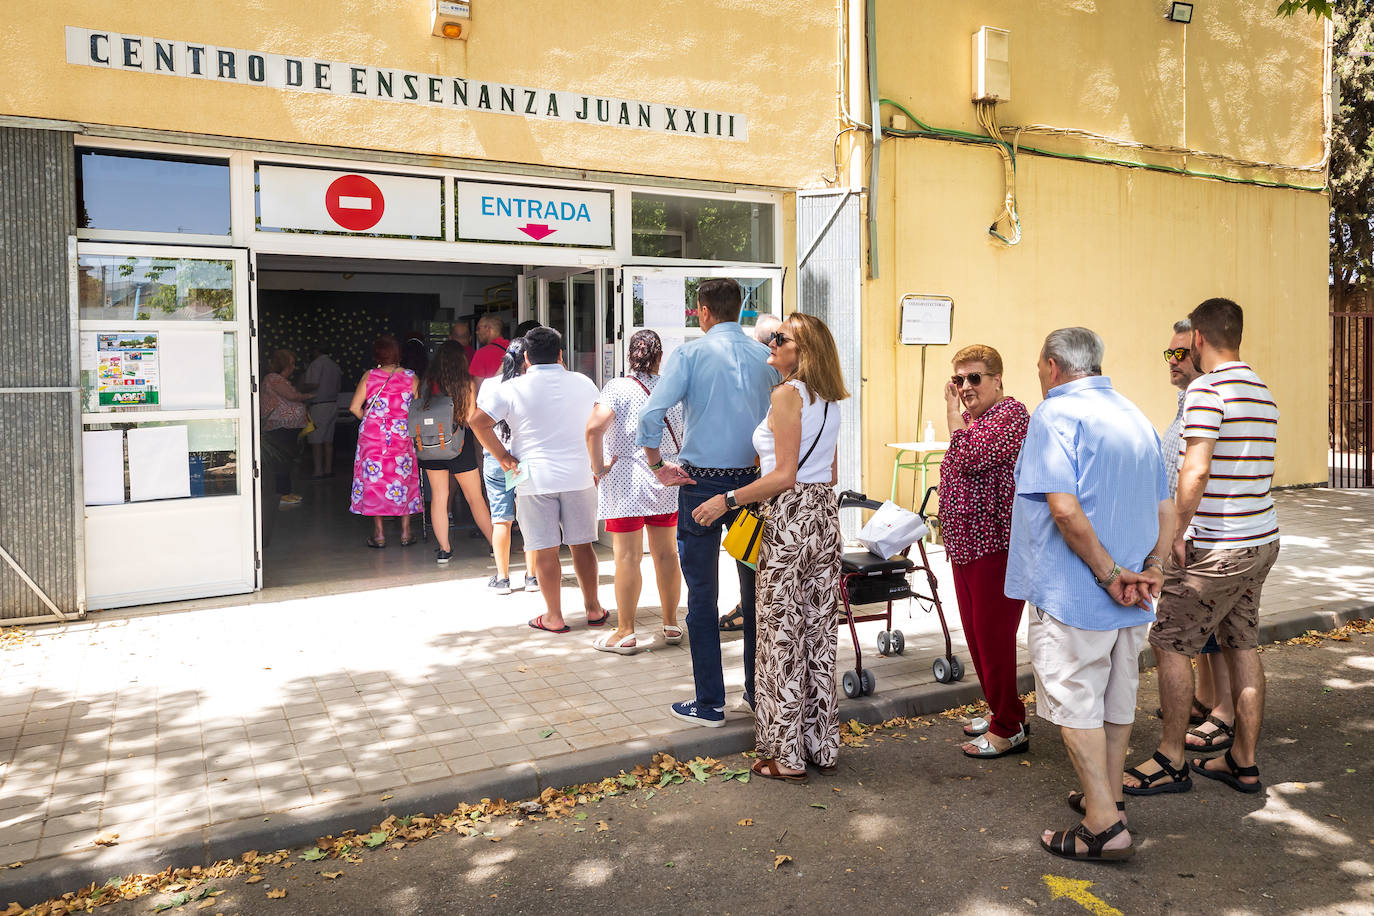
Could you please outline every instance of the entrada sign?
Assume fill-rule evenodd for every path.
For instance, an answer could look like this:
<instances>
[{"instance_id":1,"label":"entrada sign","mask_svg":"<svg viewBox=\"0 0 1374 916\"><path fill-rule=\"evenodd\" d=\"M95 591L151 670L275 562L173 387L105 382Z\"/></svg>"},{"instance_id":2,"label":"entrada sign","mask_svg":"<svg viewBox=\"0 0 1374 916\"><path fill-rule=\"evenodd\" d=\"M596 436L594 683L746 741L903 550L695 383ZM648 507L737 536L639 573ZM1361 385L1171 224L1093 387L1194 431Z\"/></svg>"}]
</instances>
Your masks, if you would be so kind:
<instances>
[{"instance_id":1,"label":"entrada sign","mask_svg":"<svg viewBox=\"0 0 1374 916\"><path fill-rule=\"evenodd\" d=\"M68 64L258 86L287 91L316 92L354 98L376 99L454 109L672 133L683 136L740 141L748 139L746 115L567 91L524 87L470 79L317 59L312 57L277 54L68 26L65 33Z\"/></svg>"},{"instance_id":2,"label":"entrada sign","mask_svg":"<svg viewBox=\"0 0 1374 916\"><path fill-rule=\"evenodd\" d=\"M457 238L463 241L518 242L536 242L562 246L612 247L612 193L608 191L588 191L554 187L458 181L456 185L457 201Z\"/></svg>"}]
</instances>

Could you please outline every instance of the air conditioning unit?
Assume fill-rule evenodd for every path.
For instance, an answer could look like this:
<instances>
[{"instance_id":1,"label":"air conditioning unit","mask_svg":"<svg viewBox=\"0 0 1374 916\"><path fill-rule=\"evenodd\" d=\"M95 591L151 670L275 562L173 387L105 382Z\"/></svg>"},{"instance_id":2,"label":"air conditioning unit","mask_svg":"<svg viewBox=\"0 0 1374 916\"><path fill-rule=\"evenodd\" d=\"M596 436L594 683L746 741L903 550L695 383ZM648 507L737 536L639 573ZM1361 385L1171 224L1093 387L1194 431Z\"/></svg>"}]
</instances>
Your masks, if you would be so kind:
<instances>
[{"instance_id":1,"label":"air conditioning unit","mask_svg":"<svg viewBox=\"0 0 1374 916\"><path fill-rule=\"evenodd\" d=\"M1010 30L984 26L972 35L972 96L974 101L1008 102L1011 97L1010 58Z\"/></svg>"}]
</instances>

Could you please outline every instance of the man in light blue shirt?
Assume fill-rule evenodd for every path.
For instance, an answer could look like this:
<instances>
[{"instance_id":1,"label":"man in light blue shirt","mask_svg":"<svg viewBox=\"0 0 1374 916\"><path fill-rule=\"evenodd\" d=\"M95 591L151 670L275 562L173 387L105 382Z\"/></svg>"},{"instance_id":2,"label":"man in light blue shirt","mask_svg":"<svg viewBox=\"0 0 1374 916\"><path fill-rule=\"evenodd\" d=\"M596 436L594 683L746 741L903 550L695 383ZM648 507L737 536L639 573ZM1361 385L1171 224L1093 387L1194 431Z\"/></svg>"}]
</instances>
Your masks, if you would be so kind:
<instances>
[{"instance_id":1,"label":"man in light blue shirt","mask_svg":"<svg viewBox=\"0 0 1374 916\"><path fill-rule=\"evenodd\" d=\"M671 713L680 719L709 727L723 726L725 697L718 625L719 555L724 518L708 526L698 525L691 516L694 509L709 498L724 493L730 501L734 490L758 478L752 434L769 410L771 391L781 380L777 371L767 364L769 349L747 335L738 323L742 302L741 288L732 278L703 280L698 289L697 316L705 335L675 350L640 415L636 444L644 448L648 463L665 486L679 486L677 539L682 571L688 592L687 626L693 665L696 696L693 701L672 704ZM752 568L737 563L744 628L745 703L752 707L755 639L755 574ZM666 412L679 402L684 405L685 431L680 455L682 467L664 462L659 452Z\"/></svg>"},{"instance_id":2,"label":"man in light blue shirt","mask_svg":"<svg viewBox=\"0 0 1374 916\"><path fill-rule=\"evenodd\" d=\"M1042 833L1041 846L1057 856L1093 860L1126 858L1133 852L1132 840L1117 812L1123 793L1120 779L1135 713L1139 652L1154 614L1150 606L1163 584L1162 559L1173 538L1174 511L1166 483L1158 436L1138 408L1116 392L1101 371L1104 347L1099 335L1085 328L1064 328L1047 336L1037 366L1045 400L1035 409L1016 468L1016 485L1005 594L1032 602L1028 635L1036 682L1038 715L1058 724L1083 790L1069 799L1085 816L1072 830Z\"/></svg>"}]
</instances>

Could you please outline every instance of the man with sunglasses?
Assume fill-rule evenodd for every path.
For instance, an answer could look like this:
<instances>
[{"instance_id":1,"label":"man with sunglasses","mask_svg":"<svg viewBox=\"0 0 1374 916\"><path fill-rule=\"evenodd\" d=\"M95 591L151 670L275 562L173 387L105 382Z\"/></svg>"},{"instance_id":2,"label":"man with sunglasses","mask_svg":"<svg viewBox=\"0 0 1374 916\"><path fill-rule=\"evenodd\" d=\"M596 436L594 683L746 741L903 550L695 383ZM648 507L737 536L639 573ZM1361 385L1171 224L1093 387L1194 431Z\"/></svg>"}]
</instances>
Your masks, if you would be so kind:
<instances>
[{"instance_id":1,"label":"man with sunglasses","mask_svg":"<svg viewBox=\"0 0 1374 916\"><path fill-rule=\"evenodd\" d=\"M722 528L728 514L708 525L698 525L692 511L714 496L722 495L733 505L733 492L758 478L752 433L768 413L772 390L782 379L768 362L770 350L749 336L739 325L743 291L734 279L714 278L702 281L697 291L697 318L705 335L674 350L649 400L640 411L636 445L643 447L649 466L665 486L680 486L677 536L681 568L687 588L687 627L694 673L695 699L671 704L672 716L707 728L724 726L725 691L720 648L718 596ZM744 624L745 705L753 705L755 630L755 571L736 562ZM684 407L685 429L679 456L682 465L665 462L660 454L666 412L680 402Z\"/></svg>"}]
</instances>

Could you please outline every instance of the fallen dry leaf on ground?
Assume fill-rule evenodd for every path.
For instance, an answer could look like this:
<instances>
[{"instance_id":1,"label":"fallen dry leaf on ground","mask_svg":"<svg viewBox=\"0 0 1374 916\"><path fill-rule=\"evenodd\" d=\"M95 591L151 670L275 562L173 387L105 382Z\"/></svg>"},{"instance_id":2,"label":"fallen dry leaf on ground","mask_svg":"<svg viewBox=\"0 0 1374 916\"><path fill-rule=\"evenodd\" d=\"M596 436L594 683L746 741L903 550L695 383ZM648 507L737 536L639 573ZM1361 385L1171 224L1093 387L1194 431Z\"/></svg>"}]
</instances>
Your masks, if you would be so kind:
<instances>
[{"instance_id":1,"label":"fallen dry leaf on ground","mask_svg":"<svg viewBox=\"0 0 1374 916\"><path fill-rule=\"evenodd\" d=\"M283 888L269 890L267 893L267 897L273 899L279 899L287 897L287 890Z\"/></svg>"},{"instance_id":2,"label":"fallen dry leaf on ground","mask_svg":"<svg viewBox=\"0 0 1374 916\"><path fill-rule=\"evenodd\" d=\"M322 876L327 879L332 880L339 878L344 874L341 870L336 872L322 872Z\"/></svg>"},{"instance_id":3,"label":"fallen dry leaf on ground","mask_svg":"<svg viewBox=\"0 0 1374 916\"><path fill-rule=\"evenodd\" d=\"M775 856L773 868L776 870L784 864L792 862L792 856L779 854Z\"/></svg>"},{"instance_id":4,"label":"fallen dry leaf on ground","mask_svg":"<svg viewBox=\"0 0 1374 916\"><path fill-rule=\"evenodd\" d=\"M94 841L94 845L105 846L110 846L117 845L119 833L111 833L98 835Z\"/></svg>"},{"instance_id":5,"label":"fallen dry leaf on ground","mask_svg":"<svg viewBox=\"0 0 1374 916\"><path fill-rule=\"evenodd\" d=\"M737 821L737 826L746 827L753 826L754 822L752 818L744 818Z\"/></svg>"},{"instance_id":6,"label":"fallen dry leaf on ground","mask_svg":"<svg viewBox=\"0 0 1374 916\"><path fill-rule=\"evenodd\" d=\"M264 880L264 876L259 874L250 877L244 882L247 884L252 884L257 883Z\"/></svg>"}]
</instances>

